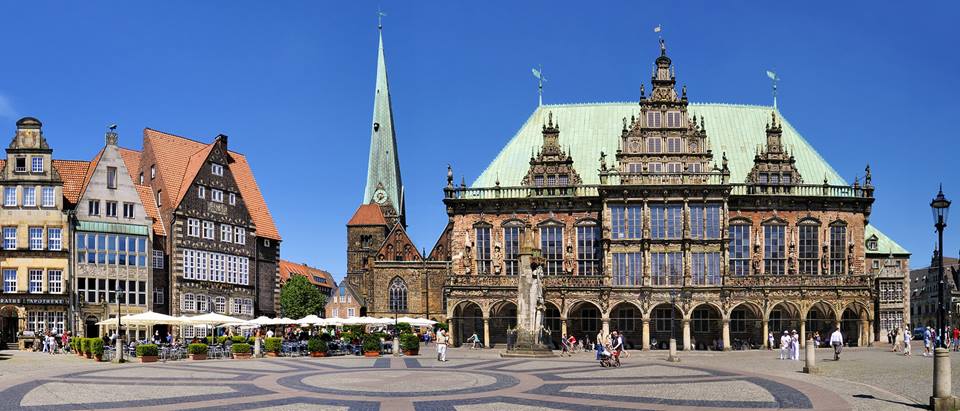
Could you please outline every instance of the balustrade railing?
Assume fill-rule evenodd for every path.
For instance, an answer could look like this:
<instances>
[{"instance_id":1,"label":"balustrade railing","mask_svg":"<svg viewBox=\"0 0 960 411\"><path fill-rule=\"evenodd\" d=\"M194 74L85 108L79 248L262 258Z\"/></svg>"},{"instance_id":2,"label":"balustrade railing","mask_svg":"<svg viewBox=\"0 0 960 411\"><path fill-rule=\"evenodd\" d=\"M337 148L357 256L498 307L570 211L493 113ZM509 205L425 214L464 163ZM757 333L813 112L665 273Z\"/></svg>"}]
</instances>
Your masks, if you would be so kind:
<instances>
[{"instance_id":1,"label":"balustrade railing","mask_svg":"<svg viewBox=\"0 0 960 411\"><path fill-rule=\"evenodd\" d=\"M538 198L561 197L593 197L598 196L597 186L588 185L584 186L550 187L495 187L473 188L462 187L445 190L445 198L450 199L475 200L485 199L513 198Z\"/></svg>"},{"instance_id":2,"label":"balustrade railing","mask_svg":"<svg viewBox=\"0 0 960 411\"><path fill-rule=\"evenodd\" d=\"M496 275L455 275L453 276L448 276L446 280L446 285L451 286L468 286L491 287L518 287L518 276Z\"/></svg>"},{"instance_id":3,"label":"balustrade railing","mask_svg":"<svg viewBox=\"0 0 960 411\"><path fill-rule=\"evenodd\" d=\"M623 184L628 185L729 185L730 195L741 196L755 195L774 196L828 197L851 198L872 198L873 189L856 186L818 185L758 185L738 183L728 184L726 175L715 173L685 173L681 174L639 173L623 173L619 174L610 174L602 186L606 187ZM548 187L485 187L479 188L459 187L444 189L446 199L471 200L568 197L595 197L599 195L598 185L584 185L582 186Z\"/></svg>"},{"instance_id":4,"label":"balustrade railing","mask_svg":"<svg viewBox=\"0 0 960 411\"><path fill-rule=\"evenodd\" d=\"M724 285L731 287L756 287L760 286L767 287L845 287L870 286L872 277L864 275L836 276L798 275L785 275L781 276L767 275L749 275L747 276L728 276L725 280Z\"/></svg>"},{"instance_id":5,"label":"balustrade railing","mask_svg":"<svg viewBox=\"0 0 960 411\"><path fill-rule=\"evenodd\" d=\"M561 287L580 288L599 287L604 285L604 276L585 276L563 275L557 275L555 276L546 276L542 277L542 283L544 287Z\"/></svg>"},{"instance_id":6,"label":"balustrade railing","mask_svg":"<svg viewBox=\"0 0 960 411\"><path fill-rule=\"evenodd\" d=\"M751 185L737 183L739 184L731 184L731 195L769 195L796 196L828 197L863 198L872 197L872 189L855 186L819 185Z\"/></svg>"},{"instance_id":7,"label":"balustrade railing","mask_svg":"<svg viewBox=\"0 0 960 411\"><path fill-rule=\"evenodd\" d=\"M610 174L607 183L614 185L620 184L635 185L719 185L726 184L729 178L729 175L717 172L713 173L661 173L639 172L620 172Z\"/></svg>"}]
</instances>

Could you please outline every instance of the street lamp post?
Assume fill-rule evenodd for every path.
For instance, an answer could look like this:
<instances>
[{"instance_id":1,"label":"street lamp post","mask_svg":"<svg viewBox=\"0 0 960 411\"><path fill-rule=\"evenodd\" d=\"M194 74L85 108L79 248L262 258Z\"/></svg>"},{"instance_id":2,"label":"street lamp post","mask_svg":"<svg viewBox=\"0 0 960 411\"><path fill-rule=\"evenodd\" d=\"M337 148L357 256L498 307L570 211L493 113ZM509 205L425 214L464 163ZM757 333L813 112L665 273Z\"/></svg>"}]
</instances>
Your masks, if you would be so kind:
<instances>
[{"instance_id":1,"label":"street lamp post","mask_svg":"<svg viewBox=\"0 0 960 411\"><path fill-rule=\"evenodd\" d=\"M951 202L945 198L941 187L936 197L932 200L930 205L932 210L936 229L938 233L938 248L937 253L938 275L937 326L937 334L941 336L941 342L934 351L933 382L933 393L930 399L930 408L935 411L955 409L958 405L958 399L951 394L951 376L949 350L942 346L947 337L944 328L945 308L943 302L944 282L943 249L943 231L945 227Z\"/></svg>"},{"instance_id":2,"label":"street lamp post","mask_svg":"<svg viewBox=\"0 0 960 411\"><path fill-rule=\"evenodd\" d=\"M115 296L117 303L117 338L116 343L117 361L121 363L124 362L123 356L122 329L122 324L121 296L123 296L123 284L120 279L116 280L117 286L115 292Z\"/></svg>"},{"instance_id":3,"label":"street lamp post","mask_svg":"<svg viewBox=\"0 0 960 411\"><path fill-rule=\"evenodd\" d=\"M673 362L679 362L680 358L677 354L676 323L676 319L679 311L676 306L677 298L679 294L679 290L670 290L671 304L671 337L669 343L669 352L668 361Z\"/></svg>"}]
</instances>

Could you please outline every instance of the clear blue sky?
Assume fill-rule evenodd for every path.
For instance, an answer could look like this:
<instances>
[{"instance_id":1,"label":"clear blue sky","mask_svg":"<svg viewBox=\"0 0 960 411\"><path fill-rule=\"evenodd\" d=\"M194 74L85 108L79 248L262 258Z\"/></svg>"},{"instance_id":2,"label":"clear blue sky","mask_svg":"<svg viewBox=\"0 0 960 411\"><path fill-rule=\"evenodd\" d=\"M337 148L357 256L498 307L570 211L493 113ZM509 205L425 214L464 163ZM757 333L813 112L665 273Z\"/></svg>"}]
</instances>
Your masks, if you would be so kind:
<instances>
[{"instance_id":1,"label":"clear blue sky","mask_svg":"<svg viewBox=\"0 0 960 411\"><path fill-rule=\"evenodd\" d=\"M122 146L140 148L144 126L209 141L218 133L229 134L232 148L247 155L281 232L283 257L328 269L339 279L345 271L345 224L362 199L375 80L378 4L387 14L384 33L410 230L417 246L430 250L447 220L441 199L447 162L472 182L536 107L536 85L529 68L542 63L549 79L544 102L558 103L636 100L658 50L653 27L662 23L679 82L687 85L692 102L770 104L769 82L763 71L773 67L781 77L779 109L849 182L871 163L877 198L870 221L914 253L913 267L927 264L935 238L928 204L941 180L949 198L960 200L958 127L960 58L956 52L958 6L953 1L916 7L880 7L874 2L803 2L804 8L785 7L779 2L661 2L612 2L588 6L583 2L244 2L94 2L4 2L0 7L0 133L11 137L18 116L38 116L58 159L91 159L100 148L105 125L118 122ZM948 255L956 255L960 246L960 209L956 211L946 238Z\"/></svg>"}]
</instances>

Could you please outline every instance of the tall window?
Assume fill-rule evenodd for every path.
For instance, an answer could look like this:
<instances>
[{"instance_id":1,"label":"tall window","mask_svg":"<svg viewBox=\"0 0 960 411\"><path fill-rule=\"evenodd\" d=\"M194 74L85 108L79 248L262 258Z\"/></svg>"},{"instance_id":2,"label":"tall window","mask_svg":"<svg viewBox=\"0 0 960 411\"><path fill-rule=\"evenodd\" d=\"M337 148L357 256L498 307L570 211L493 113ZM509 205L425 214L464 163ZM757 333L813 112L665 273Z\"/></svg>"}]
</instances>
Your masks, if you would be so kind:
<instances>
[{"instance_id":1,"label":"tall window","mask_svg":"<svg viewBox=\"0 0 960 411\"><path fill-rule=\"evenodd\" d=\"M134 204L132 203L123 203L123 217L129 219L133 219L134 217Z\"/></svg>"},{"instance_id":2,"label":"tall window","mask_svg":"<svg viewBox=\"0 0 960 411\"><path fill-rule=\"evenodd\" d=\"M28 234L29 232L29 248L32 250L43 250L43 227L29 227Z\"/></svg>"},{"instance_id":3,"label":"tall window","mask_svg":"<svg viewBox=\"0 0 960 411\"><path fill-rule=\"evenodd\" d=\"M578 275L599 275L599 270L600 245L599 238L599 227L595 225L582 225L577 227L577 249Z\"/></svg>"},{"instance_id":4,"label":"tall window","mask_svg":"<svg viewBox=\"0 0 960 411\"><path fill-rule=\"evenodd\" d=\"M205 193L206 189L204 186L200 185L198 185L197 188L198 198L203 199L205 198Z\"/></svg>"},{"instance_id":5,"label":"tall window","mask_svg":"<svg viewBox=\"0 0 960 411\"><path fill-rule=\"evenodd\" d=\"M491 256L491 250L490 227L476 227L475 230L476 241L475 246L477 266L477 273L483 275L490 274L492 265Z\"/></svg>"},{"instance_id":6,"label":"tall window","mask_svg":"<svg viewBox=\"0 0 960 411\"><path fill-rule=\"evenodd\" d=\"M211 170L212 174L218 176L222 176L223 174L223 166L219 164L213 163L211 165Z\"/></svg>"},{"instance_id":7,"label":"tall window","mask_svg":"<svg viewBox=\"0 0 960 411\"><path fill-rule=\"evenodd\" d=\"M716 239L720 238L720 214L721 209L719 205L715 204L703 205L690 205L690 224L692 238L697 239Z\"/></svg>"},{"instance_id":8,"label":"tall window","mask_svg":"<svg viewBox=\"0 0 960 411\"><path fill-rule=\"evenodd\" d=\"M654 285L678 285L682 284L682 252L655 252L651 254L651 277Z\"/></svg>"},{"instance_id":9,"label":"tall window","mask_svg":"<svg viewBox=\"0 0 960 411\"><path fill-rule=\"evenodd\" d=\"M17 227L3 227L3 249L10 250L16 249L17 245Z\"/></svg>"},{"instance_id":10,"label":"tall window","mask_svg":"<svg viewBox=\"0 0 960 411\"><path fill-rule=\"evenodd\" d=\"M106 201L106 209L105 216L108 217L117 217L117 211L118 206L117 202L113 201Z\"/></svg>"},{"instance_id":11,"label":"tall window","mask_svg":"<svg viewBox=\"0 0 960 411\"><path fill-rule=\"evenodd\" d=\"M5 293L12 293L17 292L17 271L14 269L3 269L3 289Z\"/></svg>"},{"instance_id":12,"label":"tall window","mask_svg":"<svg viewBox=\"0 0 960 411\"><path fill-rule=\"evenodd\" d=\"M692 280L695 285L716 285L720 284L720 252L694 252L692 255Z\"/></svg>"},{"instance_id":13,"label":"tall window","mask_svg":"<svg viewBox=\"0 0 960 411\"><path fill-rule=\"evenodd\" d=\"M32 207L36 206L36 187L23 187L23 205L28 207Z\"/></svg>"},{"instance_id":14,"label":"tall window","mask_svg":"<svg viewBox=\"0 0 960 411\"><path fill-rule=\"evenodd\" d=\"M785 274L785 264L786 260L785 251L785 225L764 225L764 270L766 275L781 275Z\"/></svg>"},{"instance_id":15,"label":"tall window","mask_svg":"<svg viewBox=\"0 0 960 411\"><path fill-rule=\"evenodd\" d=\"M11 207L16 207L17 203L16 187L4 187L4 206Z\"/></svg>"},{"instance_id":16,"label":"tall window","mask_svg":"<svg viewBox=\"0 0 960 411\"><path fill-rule=\"evenodd\" d=\"M614 285L623 286L638 286L642 285L642 268L643 266L642 253L638 252L633 252L629 253L612 253L613 267L613 279Z\"/></svg>"},{"instance_id":17,"label":"tall window","mask_svg":"<svg viewBox=\"0 0 960 411\"><path fill-rule=\"evenodd\" d=\"M681 127L681 113L678 111L668 111L667 114L667 127Z\"/></svg>"},{"instance_id":18,"label":"tall window","mask_svg":"<svg viewBox=\"0 0 960 411\"><path fill-rule=\"evenodd\" d=\"M28 271L29 278L28 291L31 293L42 293L43 275L43 270L37 269L32 269Z\"/></svg>"},{"instance_id":19,"label":"tall window","mask_svg":"<svg viewBox=\"0 0 960 411\"><path fill-rule=\"evenodd\" d=\"M54 187L42 187L42 207L55 207L54 194Z\"/></svg>"},{"instance_id":20,"label":"tall window","mask_svg":"<svg viewBox=\"0 0 960 411\"><path fill-rule=\"evenodd\" d=\"M612 233L613 239L638 239L642 238L642 206L610 206L611 213Z\"/></svg>"},{"instance_id":21,"label":"tall window","mask_svg":"<svg viewBox=\"0 0 960 411\"><path fill-rule=\"evenodd\" d=\"M154 287L153 296L154 298L154 302L153 300L154 305L163 305L164 303L164 295L165 295L163 287Z\"/></svg>"},{"instance_id":22,"label":"tall window","mask_svg":"<svg viewBox=\"0 0 960 411\"><path fill-rule=\"evenodd\" d=\"M202 221L203 229L203 238L207 239L211 239L211 240L215 238L214 229L214 223L210 221Z\"/></svg>"},{"instance_id":23,"label":"tall window","mask_svg":"<svg viewBox=\"0 0 960 411\"><path fill-rule=\"evenodd\" d=\"M508 225L503 228L504 236L504 257L505 275L519 275L519 264L518 257L522 227L519 225Z\"/></svg>"},{"instance_id":24,"label":"tall window","mask_svg":"<svg viewBox=\"0 0 960 411\"><path fill-rule=\"evenodd\" d=\"M389 304L391 312L407 312L407 287L404 281L399 277L395 277L391 282L389 289Z\"/></svg>"},{"instance_id":25,"label":"tall window","mask_svg":"<svg viewBox=\"0 0 960 411\"><path fill-rule=\"evenodd\" d=\"M34 173L42 173L43 171L43 157L32 157L31 160L31 171Z\"/></svg>"},{"instance_id":26,"label":"tall window","mask_svg":"<svg viewBox=\"0 0 960 411\"><path fill-rule=\"evenodd\" d=\"M661 112L657 111L647 111L647 122L646 126L652 128L657 128L661 127Z\"/></svg>"},{"instance_id":27,"label":"tall window","mask_svg":"<svg viewBox=\"0 0 960 411\"><path fill-rule=\"evenodd\" d=\"M799 225L799 248L798 252L799 264L799 273L815 275L819 273L819 225L807 223Z\"/></svg>"},{"instance_id":28,"label":"tall window","mask_svg":"<svg viewBox=\"0 0 960 411\"><path fill-rule=\"evenodd\" d=\"M671 137L667 139L667 153L677 153L681 152L681 138L677 137Z\"/></svg>"},{"instance_id":29,"label":"tall window","mask_svg":"<svg viewBox=\"0 0 960 411\"><path fill-rule=\"evenodd\" d=\"M659 137L651 137L647 139L647 153L660 153L662 150L662 139ZM649 170L652 172L654 170Z\"/></svg>"},{"instance_id":30,"label":"tall window","mask_svg":"<svg viewBox=\"0 0 960 411\"><path fill-rule=\"evenodd\" d=\"M562 274L563 246L563 226L545 226L540 228L541 240L541 248L543 256L546 262L545 270L545 274L550 275L555 275Z\"/></svg>"},{"instance_id":31,"label":"tall window","mask_svg":"<svg viewBox=\"0 0 960 411\"><path fill-rule=\"evenodd\" d=\"M99 200L88 200L88 215L93 216L98 216L100 213L100 204Z\"/></svg>"},{"instance_id":32,"label":"tall window","mask_svg":"<svg viewBox=\"0 0 960 411\"><path fill-rule=\"evenodd\" d=\"M683 210L681 205L676 204L672 205L653 205L650 207L651 213L651 237L654 239L677 239L681 237L683 224L682 213Z\"/></svg>"},{"instance_id":33,"label":"tall window","mask_svg":"<svg viewBox=\"0 0 960 411\"><path fill-rule=\"evenodd\" d=\"M62 248L62 232L61 228L48 228L47 233L47 245L49 250L54 251L60 251Z\"/></svg>"},{"instance_id":34,"label":"tall window","mask_svg":"<svg viewBox=\"0 0 960 411\"><path fill-rule=\"evenodd\" d=\"M112 189L117 189L117 167L107 167L107 188Z\"/></svg>"},{"instance_id":35,"label":"tall window","mask_svg":"<svg viewBox=\"0 0 960 411\"><path fill-rule=\"evenodd\" d=\"M161 269L164 268L164 255L162 250L153 250L153 254L152 259L153 267Z\"/></svg>"},{"instance_id":36,"label":"tall window","mask_svg":"<svg viewBox=\"0 0 960 411\"><path fill-rule=\"evenodd\" d=\"M730 248L730 274L738 276L748 275L750 271L750 226L746 224L734 224L729 226Z\"/></svg>"},{"instance_id":37,"label":"tall window","mask_svg":"<svg viewBox=\"0 0 960 411\"><path fill-rule=\"evenodd\" d=\"M226 314L226 301L225 297L219 296L218 296L214 298L214 312L222 314Z\"/></svg>"},{"instance_id":38,"label":"tall window","mask_svg":"<svg viewBox=\"0 0 960 411\"><path fill-rule=\"evenodd\" d=\"M216 189L212 189L211 192L211 199L216 202L222 203L223 201L223 191Z\"/></svg>"},{"instance_id":39,"label":"tall window","mask_svg":"<svg viewBox=\"0 0 960 411\"><path fill-rule=\"evenodd\" d=\"M47 270L48 284L48 292L56 294L62 293L62 270Z\"/></svg>"},{"instance_id":40,"label":"tall window","mask_svg":"<svg viewBox=\"0 0 960 411\"><path fill-rule=\"evenodd\" d=\"M830 226L830 267L832 275L843 275L846 271L846 226L841 224L835 224Z\"/></svg>"},{"instance_id":41,"label":"tall window","mask_svg":"<svg viewBox=\"0 0 960 411\"><path fill-rule=\"evenodd\" d=\"M188 218L187 223L188 228L187 235L193 237L200 237L200 220L193 218Z\"/></svg>"},{"instance_id":42,"label":"tall window","mask_svg":"<svg viewBox=\"0 0 960 411\"><path fill-rule=\"evenodd\" d=\"M245 245L246 241L246 239L245 228L241 227L235 227L234 230L235 231L234 236L234 240L236 244L238 244Z\"/></svg>"},{"instance_id":43,"label":"tall window","mask_svg":"<svg viewBox=\"0 0 960 411\"><path fill-rule=\"evenodd\" d=\"M225 224L221 224L221 241L226 242L233 242L233 227L229 225Z\"/></svg>"}]
</instances>

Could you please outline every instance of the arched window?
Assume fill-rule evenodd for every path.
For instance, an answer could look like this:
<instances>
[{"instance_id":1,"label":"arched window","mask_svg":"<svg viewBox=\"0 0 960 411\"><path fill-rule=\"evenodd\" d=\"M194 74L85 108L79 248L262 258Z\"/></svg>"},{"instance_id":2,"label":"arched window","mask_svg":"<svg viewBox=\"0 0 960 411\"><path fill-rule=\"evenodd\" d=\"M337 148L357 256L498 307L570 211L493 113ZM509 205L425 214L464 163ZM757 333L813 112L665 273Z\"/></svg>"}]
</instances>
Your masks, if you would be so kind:
<instances>
[{"instance_id":1,"label":"arched window","mask_svg":"<svg viewBox=\"0 0 960 411\"><path fill-rule=\"evenodd\" d=\"M392 281L389 288L389 304L391 312L407 312L407 287L404 281L399 277L395 277Z\"/></svg>"}]
</instances>

